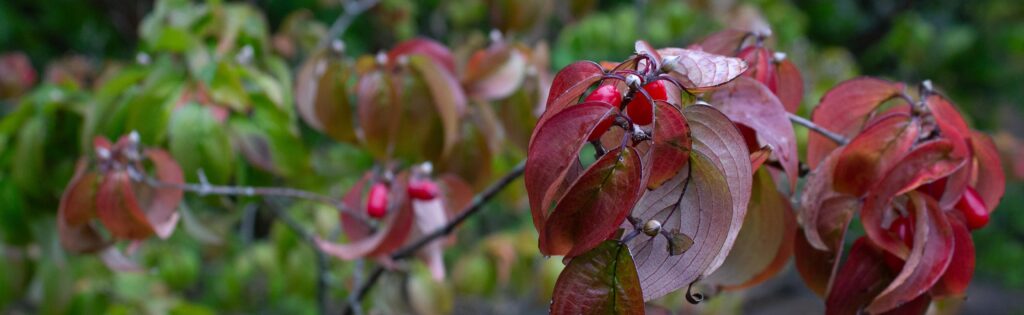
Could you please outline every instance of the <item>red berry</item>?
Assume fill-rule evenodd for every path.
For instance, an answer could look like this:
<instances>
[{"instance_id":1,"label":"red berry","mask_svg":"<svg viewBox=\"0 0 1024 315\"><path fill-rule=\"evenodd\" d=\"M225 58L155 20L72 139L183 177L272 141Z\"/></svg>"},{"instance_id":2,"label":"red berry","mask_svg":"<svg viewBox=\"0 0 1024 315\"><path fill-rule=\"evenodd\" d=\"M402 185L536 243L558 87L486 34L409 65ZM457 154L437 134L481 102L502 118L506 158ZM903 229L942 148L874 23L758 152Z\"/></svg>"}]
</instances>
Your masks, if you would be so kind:
<instances>
[{"instance_id":1,"label":"red berry","mask_svg":"<svg viewBox=\"0 0 1024 315\"><path fill-rule=\"evenodd\" d=\"M641 93L636 93L626 108L628 116L632 119L635 124L644 125L650 124L653 120L653 107ZM643 86L653 100L668 100L666 87L662 81L655 81Z\"/></svg>"},{"instance_id":2,"label":"red berry","mask_svg":"<svg viewBox=\"0 0 1024 315\"><path fill-rule=\"evenodd\" d=\"M367 199L367 205L366 207L367 215L374 218L380 218L384 217L387 211L389 189L384 183L376 183L371 186Z\"/></svg>"},{"instance_id":3,"label":"red berry","mask_svg":"<svg viewBox=\"0 0 1024 315\"><path fill-rule=\"evenodd\" d=\"M914 230L914 222L908 217L902 216L895 219L891 224L888 231L896 235L909 248L913 248ZM886 263L892 270L897 271L901 270L905 262L904 260L886 251L884 257Z\"/></svg>"},{"instance_id":4,"label":"red berry","mask_svg":"<svg viewBox=\"0 0 1024 315\"><path fill-rule=\"evenodd\" d=\"M990 219L990 215L986 206L977 191L972 187L967 187L964 193L954 207L964 215L968 228L973 230L986 226Z\"/></svg>"},{"instance_id":5,"label":"red berry","mask_svg":"<svg viewBox=\"0 0 1024 315\"><path fill-rule=\"evenodd\" d=\"M422 179L418 180L414 180L410 181L407 191L410 197L414 199L421 200L432 200L438 196L438 187L433 181L426 179Z\"/></svg>"},{"instance_id":6,"label":"red berry","mask_svg":"<svg viewBox=\"0 0 1024 315\"><path fill-rule=\"evenodd\" d=\"M601 101L617 106L621 103L622 95L618 88L613 85L603 85L595 90L589 95L585 99L586 102L595 101ZM600 121L588 137L587 141L594 141L599 139L611 126L614 122L615 116L611 115Z\"/></svg>"},{"instance_id":7,"label":"red berry","mask_svg":"<svg viewBox=\"0 0 1024 315\"><path fill-rule=\"evenodd\" d=\"M617 87L613 85L603 85L598 88L588 95L585 100L586 102L595 101L602 101L618 107L621 102L622 97L621 93Z\"/></svg>"}]
</instances>

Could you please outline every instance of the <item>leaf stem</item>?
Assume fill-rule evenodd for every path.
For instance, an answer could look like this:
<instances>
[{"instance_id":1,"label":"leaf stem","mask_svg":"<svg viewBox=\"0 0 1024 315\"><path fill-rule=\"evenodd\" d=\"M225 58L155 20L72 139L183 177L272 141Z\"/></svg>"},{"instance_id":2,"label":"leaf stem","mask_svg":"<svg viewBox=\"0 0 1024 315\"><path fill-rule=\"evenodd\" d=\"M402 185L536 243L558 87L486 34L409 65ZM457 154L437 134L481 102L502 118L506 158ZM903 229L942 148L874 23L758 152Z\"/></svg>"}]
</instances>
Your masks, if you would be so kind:
<instances>
[{"instance_id":1,"label":"leaf stem","mask_svg":"<svg viewBox=\"0 0 1024 315\"><path fill-rule=\"evenodd\" d=\"M797 115L791 113L787 113L790 120L795 123L799 125L803 126L824 136L835 142L840 145L844 145L848 143L848 139L841 135L834 132L828 130L816 124L811 121Z\"/></svg>"}]
</instances>

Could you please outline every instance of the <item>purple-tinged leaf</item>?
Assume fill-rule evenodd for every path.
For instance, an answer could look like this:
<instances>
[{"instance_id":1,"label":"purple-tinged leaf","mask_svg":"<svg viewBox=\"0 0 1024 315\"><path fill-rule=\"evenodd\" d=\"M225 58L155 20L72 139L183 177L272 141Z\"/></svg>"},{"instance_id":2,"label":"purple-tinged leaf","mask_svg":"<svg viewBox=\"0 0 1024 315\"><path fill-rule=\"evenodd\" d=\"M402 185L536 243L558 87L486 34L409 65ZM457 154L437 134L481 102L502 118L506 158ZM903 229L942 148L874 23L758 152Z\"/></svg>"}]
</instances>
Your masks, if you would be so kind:
<instances>
[{"instance_id":1,"label":"purple-tinged leaf","mask_svg":"<svg viewBox=\"0 0 1024 315\"><path fill-rule=\"evenodd\" d=\"M791 60L787 59L777 64L777 85L775 93L789 113L797 113L803 99L804 93L804 84L802 76L799 70Z\"/></svg>"},{"instance_id":2,"label":"purple-tinged leaf","mask_svg":"<svg viewBox=\"0 0 1024 315\"><path fill-rule=\"evenodd\" d=\"M679 172L689 160L689 155L692 145L688 123L679 110L665 102L657 102L656 121L652 139L650 174L646 185L648 189L656 189Z\"/></svg>"},{"instance_id":3,"label":"purple-tinged leaf","mask_svg":"<svg viewBox=\"0 0 1024 315\"><path fill-rule=\"evenodd\" d=\"M741 75L747 68L747 64L740 59L707 53L703 51L678 48L664 48L657 51L665 58L673 56L679 57L675 64L671 66L673 70L669 74L680 82L685 88L691 92L701 91L727 83ZM668 64L662 67L670 67Z\"/></svg>"},{"instance_id":4,"label":"purple-tinged leaf","mask_svg":"<svg viewBox=\"0 0 1024 315\"><path fill-rule=\"evenodd\" d=\"M764 85L752 79L743 77L738 79L733 83L714 93L709 102L724 113L733 121L747 126L755 130L762 143L773 147L773 152L787 174L790 183L791 189L795 188L799 176L798 155L795 132L792 125L789 121L788 114L776 96Z\"/></svg>"},{"instance_id":5,"label":"purple-tinged leaf","mask_svg":"<svg viewBox=\"0 0 1024 315\"><path fill-rule=\"evenodd\" d=\"M388 54L388 59L392 64L398 61L402 56L419 55L423 55L431 59L443 67L450 75L454 75L456 71L454 59L449 49L443 45L433 40L424 38L414 38L400 43L391 49Z\"/></svg>"},{"instance_id":6,"label":"purple-tinged leaf","mask_svg":"<svg viewBox=\"0 0 1024 315\"><path fill-rule=\"evenodd\" d=\"M180 217L178 207L183 197L183 190L173 187L162 187L154 188L147 185L134 187L140 205L146 213L147 218L159 238L166 239L171 235ZM185 183L182 171L179 165L166 151L157 149L147 149L144 153L153 164L155 168L156 178L162 182L174 185L181 185Z\"/></svg>"},{"instance_id":7,"label":"purple-tinged leaf","mask_svg":"<svg viewBox=\"0 0 1024 315\"><path fill-rule=\"evenodd\" d=\"M973 276L975 268L975 249L971 234L963 220L963 219L956 217L955 212L944 212L951 227L955 242L952 257L948 267L940 279L930 291L930 294L939 297L963 297Z\"/></svg>"},{"instance_id":8,"label":"purple-tinged leaf","mask_svg":"<svg viewBox=\"0 0 1024 315\"><path fill-rule=\"evenodd\" d=\"M323 52L312 56L303 64L296 76L295 99L296 108L302 119L314 129L324 133L337 141L352 142L356 140L355 127L353 118L354 114L350 104L346 85L349 78L345 65L336 57L327 52Z\"/></svg>"}]
</instances>

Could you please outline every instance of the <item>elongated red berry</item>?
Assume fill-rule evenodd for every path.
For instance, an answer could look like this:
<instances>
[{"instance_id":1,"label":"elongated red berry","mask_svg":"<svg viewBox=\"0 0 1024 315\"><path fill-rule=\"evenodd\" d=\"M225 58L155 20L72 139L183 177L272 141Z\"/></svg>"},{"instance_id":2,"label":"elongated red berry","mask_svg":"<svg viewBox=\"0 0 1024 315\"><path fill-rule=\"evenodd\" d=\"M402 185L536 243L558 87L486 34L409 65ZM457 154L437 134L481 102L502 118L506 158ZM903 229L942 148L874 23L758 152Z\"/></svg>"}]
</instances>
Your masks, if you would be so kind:
<instances>
[{"instance_id":1,"label":"elongated red berry","mask_svg":"<svg viewBox=\"0 0 1024 315\"><path fill-rule=\"evenodd\" d=\"M410 180L407 191L411 198L419 200L432 200L438 196L439 188L433 181L426 179Z\"/></svg>"},{"instance_id":2,"label":"elongated red berry","mask_svg":"<svg viewBox=\"0 0 1024 315\"><path fill-rule=\"evenodd\" d=\"M613 85L603 85L592 92L585 99L586 102L595 101L600 101L605 102L617 107L621 103L622 97L621 93L618 88ZM611 115L600 121L588 137L587 141L594 141L599 139L611 126L614 122L615 116Z\"/></svg>"},{"instance_id":3,"label":"elongated red berry","mask_svg":"<svg viewBox=\"0 0 1024 315\"><path fill-rule=\"evenodd\" d=\"M651 103L647 101L646 97L640 93L636 93L626 108L627 114L634 123L641 125L645 125L650 124L653 120L653 107ZM666 87L662 81L654 81L644 86L644 90L646 90L650 96L652 100L668 100Z\"/></svg>"},{"instance_id":4,"label":"elongated red berry","mask_svg":"<svg viewBox=\"0 0 1024 315\"><path fill-rule=\"evenodd\" d=\"M586 102L595 101L602 101L610 104L614 106L619 106L622 98L621 91L614 85L602 85L589 94L585 99Z\"/></svg>"},{"instance_id":5,"label":"elongated red berry","mask_svg":"<svg viewBox=\"0 0 1024 315\"><path fill-rule=\"evenodd\" d=\"M388 201L389 188L383 183L376 183L372 185L368 194L366 211L368 216L375 218L380 218L384 217L387 211L389 200Z\"/></svg>"},{"instance_id":6,"label":"elongated red berry","mask_svg":"<svg viewBox=\"0 0 1024 315\"><path fill-rule=\"evenodd\" d=\"M902 216L895 219L891 224L888 231L894 234L909 248L913 248L914 232L914 222L908 217ZM905 261L890 253L886 252L884 256L885 261L891 270L897 271L901 270L905 262Z\"/></svg>"},{"instance_id":7,"label":"elongated red berry","mask_svg":"<svg viewBox=\"0 0 1024 315\"><path fill-rule=\"evenodd\" d=\"M990 219L990 215L986 206L977 191L972 187L967 187L967 188L955 206L965 217L968 228L973 230L986 226Z\"/></svg>"}]
</instances>

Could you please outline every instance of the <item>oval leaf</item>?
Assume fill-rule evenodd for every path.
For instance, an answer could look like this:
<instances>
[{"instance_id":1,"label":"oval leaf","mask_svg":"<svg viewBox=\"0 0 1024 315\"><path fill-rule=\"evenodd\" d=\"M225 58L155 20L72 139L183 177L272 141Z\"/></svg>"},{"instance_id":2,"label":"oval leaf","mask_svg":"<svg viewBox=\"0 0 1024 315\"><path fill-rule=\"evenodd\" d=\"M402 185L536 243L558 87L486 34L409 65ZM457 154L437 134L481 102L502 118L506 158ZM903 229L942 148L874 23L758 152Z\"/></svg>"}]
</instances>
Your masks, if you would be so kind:
<instances>
[{"instance_id":1,"label":"oval leaf","mask_svg":"<svg viewBox=\"0 0 1024 315\"><path fill-rule=\"evenodd\" d=\"M760 170L755 176L753 192L748 211L738 237L722 266L708 278L707 282L716 284L725 290L736 290L752 286L767 280L781 270L789 260L793 251L796 222L789 202L776 188L775 182L767 170Z\"/></svg>"},{"instance_id":2,"label":"oval leaf","mask_svg":"<svg viewBox=\"0 0 1024 315\"><path fill-rule=\"evenodd\" d=\"M804 84L802 76L799 70L791 60L786 59L777 64L777 86L775 93L789 113L797 113L800 107L804 94Z\"/></svg>"},{"instance_id":3,"label":"oval leaf","mask_svg":"<svg viewBox=\"0 0 1024 315\"><path fill-rule=\"evenodd\" d=\"M578 154L585 142L586 137L600 120L614 112L615 108L606 103L592 102L571 107L559 114L552 117L551 121L538 124L534 131L534 136L530 144L524 174L524 180L530 204L534 224L538 231L542 231L543 223L547 218L553 196L551 191L566 177L566 173L573 166L578 163Z\"/></svg>"},{"instance_id":4,"label":"oval leaf","mask_svg":"<svg viewBox=\"0 0 1024 315\"><path fill-rule=\"evenodd\" d=\"M879 249L873 247L870 241L865 236L856 240L850 250L849 256L839 269L826 294L826 307L825 314L834 315L855 315L878 294L890 280L892 276L884 262L883 255Z\"/></svg>"},{"instance_id":5,"label":"oval leaf","mask_svg":"<svg viewBox=\"0 0 1024 315\"><path fill-rule=\"evenodd\" d=\"M605 241L593 249L573 259L560 274L555 284L553 298L550 310L550 314L644 314L644 301L635 264L628 248L617 241Z\"/></svg>"},{"instance_id":6,"label":"oval leaf","mask_svg":"<svg viewBox=\"0 0 1024 315\"><path fill-rule=\"evenodd\" d=\"M641 178L642 168L639 155L633 148L628 146L623 149L616 149L607 153L594 163L572 184L565 196L560 199L544 225L544 229L540 236L540 252L545 255L564 255L569 258L582 254L606 240L616 230L639 199L642 185Z\"/></svg>"},{"instance_id":7,"label":"oval leaf","mask_svg":"<svg viewBox=\"0 0 1024 315\"><path fill-rule=\"evenodd\" d=\"M652 138L650 174L646 185L648 189L655 189L659 187L666 181L675 176L685 165L689 160L689 155L692 145L688 123L679 110L667 103L659 101L657 103L656 121Z\"/></svg>"},{"instance_id":8,"label":"oval leaf","mask_svg":"<svg viewBox=\"0 0 1024 315\"><path fill-rule=\"evenodd\" d=\"M692 92L699 91L724 84L740 76L748 67L746 63L740 59L707 53L703 51L678 48L664 48L657 51L664 57L679 56L672 68L670 75L677 79L686 89ZM668 64L662 67L670 67Z\"/></svg>"},{"instance_id":9,"label":"oval leaf","mask_svg":"<svg viewBox=\"0 0 1024 315\"><path fill-rule=\"evenodd\" d=\"M798 155L795 132L789 120L787 112L778 99L766 86L752 79L743 77L721 90L714 93L709 101L735 122L746 125L754 130L765 145L771 145L775 156L779 161L788 177L791 189L795 189L799 174Z\"/></svg>"},{"instance_id":10,"label":"oval leaf","mask_svg":"<svg viewBox=\"0 0 1024 315\"><path fill-rule=\"evenodd\" d=\"M158 237L165 239L171 235L180 217L178 207L183 197L183 191L179 188L163 186L156 189L147 185L143 186L136 186L135 190L140 204L146 212L146 216ZM171 184L172 186L185 184L181 168L165 150L149 149L143 152L155 167L156 178L162 182Z\"/></svg>"},{"instance_id":11,"label":"oval leaf","mask_svg":"<svg viewBox=\"0 0 1024 315\"><path fill-rule=\"evenodd\" d=\"M904 90L904 84L870 77L861 77L848 80L838 84L826 93L812 113L812 121L819 126L831 131L848 136L859 130L868 115L878 107L881 103L898 95ZM832 140L812 132L808 136L807 163L811 169L816 168L819 162L838 146Z\"/></svg>"},{"instance_id":12,"label":"oval leaf","mask_svg":"<svg viewBox=\"0 0 1024 315\"><path fill-rule=\"evenodd\" d=\"M997 148L991 138L987 135L977 131L971 131L971 135L970 144L974 160L973 167L977 170L973 172L975 178L970 184L979 194L984 202L990 213L998 206L1005 192L1006 180L1005 175Z\"/></svg>"},{"instance_id":13,"label":"oval leaf","mask_svg":"<svg viewBox=\"0 0 1024 315\"><path fill-rule=\"evenodd\" d=\"M295 103L301 118L314 129L325 133L335 140L345 142L352 142L356 141L352 109L349 102L346 85L349 77L345 67L339 59L326 51L312 56L303 64L296 76Z\"/></svg>"},{"instance_id":14,"label":"oval leaf","mask_svg":"<svg viewBox=\"0 0 1024 315\"><path fill-rule=\"evenodd\" d=\"M589 61L579 61L565 67L555 75L550 86L545 107L541 116L538 121L537 126L539 126L552 117L570 105L575 104L587 89L602 78L604 74L604 70L596 63Z\"/></svg>"},{"instance_id":15,"label":"oval leaf","mask_svg":"<svg viewBox=\"0 0 1024 315\"><path fill-rule=\"evenodd\" d=\"M134 193L131 178L127 171L112 171L105 175L99 188L96 201L97 211L97 216L111 234L117 239L143 239L153 234L154 230L148 221L146 215L141 209Z\"/></svg>"},{"instance_id":16,"label":"oval leaf","mask_svg":"<svg viewBox=\"0 0 1024 315\"><path fill-rule=\"evenodd\" d=\"M946 212L947 220L951 226L955 242L950 263L942 277L930 291L931 295L938 297L963 297L973 276L975 268L975 249L971 234L964 222L951 212Z\"/></svg>"},{"instance_id":17,"label":"oval leaf","mask_svg":"<svg viewBox=\"0 0 1024 315\"><path fill-rule=\"evenodd\" d=\"M863 196L870 187L880 180L888 169L906 155L910 148L918 138L920 129L918 121L905 114L896 114L880 120L865 128L844 147L839 155L835 165L833 186L836 191L856 196Z\"/></svg>"},{"instance_id":18,"label":"oval leaf","mask_svg":"<svg viewBox=\"0 0 1024 315\"><path fill-rule=\"evenodd\" d=\"M444 131L444 146L441 155L446 156L455 144L458 138L459 114L465 111L466 103L466 98L456 78L451 74L441 69L439 64L428 58L421 56L411 56L410 65L416 70L426 83L433 98L433 102L438 114L441 119Z\"/></svg>"},{"instance_id":19,"label":"oval leaf","mask_svg":"<svg viewBox=\"0 0 1024 315\"><path fill-rule=\"evenodd\" d=\"M58 223L58 234L61 245L66 250L77 253L91 253L96 252L108 246L110 242L103 240L102 235L87 223L96 215L96 207L95 200L98 189L99 179L96 173L88 171L85 158L78 160L75 174L65 189L60 202L57 219Z\"/></svg>"}]
</instances>

